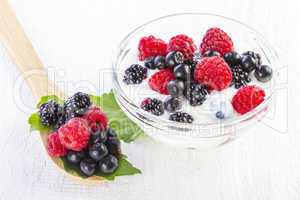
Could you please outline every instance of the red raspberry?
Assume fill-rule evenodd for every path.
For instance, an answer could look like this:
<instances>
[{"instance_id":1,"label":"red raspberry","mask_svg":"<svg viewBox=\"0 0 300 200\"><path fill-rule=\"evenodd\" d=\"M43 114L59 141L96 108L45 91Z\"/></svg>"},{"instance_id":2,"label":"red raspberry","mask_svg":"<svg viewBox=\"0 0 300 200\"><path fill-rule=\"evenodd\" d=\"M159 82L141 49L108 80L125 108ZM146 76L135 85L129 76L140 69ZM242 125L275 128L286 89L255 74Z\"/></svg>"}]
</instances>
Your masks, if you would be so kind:
<instances>
[{"instance_id":1,"label":"red raspberry","mask_svg":"<svg viewBox=\"0 0 300 200\"><path fill-rule=\"evenodd\" d=\"M230 85L232 81L232 76L231 71L227 63L221 58L217 56L212 56L214 57L206 57L200 60L198 64L196 66L194 73L194 79L198 82L209 86L209 87L218 91L220 91L230 86Z\"/></svg>"},{"instance_id":2,"label":"red raspberry","mask_svg":"<svg viewBox=\"0 0 300 200\"><path fill-rule=\"evenodd\" d=\"M196 51L196 46L193 41L193 39L183 34L179 34L179 35L172 37L169 42L167 48L167 52L175 51L179 51L184 54L185 60L189 60L193 59L194 52Z\"/></svg>"},{"instance_id":3,"label":"red raspberry","mask_svg":"<svg viewBox=\"0 0 300 200\"><path fill-rule=\"evenodd\" d=\"M59 128L58 132L60 140L63 146L69 150L80 151L87 146L90 136L90 134L87 121L84 119L76 117L77 118L73 118L61 127Z\"/></svg>"},{"instance_id":4,"label":"red raspberry","mask_svg":"<svg viewBox=\"0 0 300 200\"><path fill-rule=\"evenodd\" d=\"M238 113L243 114L244 114L250 111L256 107L261 103L264 101L265 93L263 89L257 86L253 85L251 86L246 86L238 90L236 94L234 96L231 103L232 103L233 107Z\"/></svg>"},{"instance_id":5,"label":"red raspberry","mask_svg":"<svg viewBox=\"0 0 300 200\"><path fill-rule=\"evenodd\" d=\"M171 70L169 69L165 69L161 70L152 75L148 82L149 85L151 89L158 92L162 94L168 95L169 93L167 89L167 83L168 85L169 81L174 80L176 79Z\"/></svg>"},{"instance_id":6,"label":"red raspberry","mask_svg":"<svg viewBox=\"0 0 300 200\"><path fill-rule=\"evenodd\" d=\"M50 156L54 157L58 157L65 156L67 153L67 149L61 144L58 133L56 132L52 132L54 133L49 134L47 140L47 151Z\"/></svg>"},{"instance_id":7,"label":"red raspberry","mask_svg":"<svg viewBox=\"0 0 300 200\"><path fill-rule=\"evenodd\" d=\"M151 35L147 37L142 37L139 42L138 48L139 52L139 60L142 61L147 58L149 57L156 56L161 55L159 56L164 56L166 55L166 51L167 45L163 40L156 38L152 35Z\"/></svg>"},{"instance_id":8,"label":"red raspberry","mask_svg":"<svg viewBox=\"0 0 300 200\"><path fill-rule=\"evenodd\" d=\"M88 124L91 129L91 130L95 131L100 129L101 130L106 130L108 125L108 120L106 115L102 112L100 108L95 106L91 106L88 111L87 111L83 117L88 123Z\"/></svg>"},{"instance_id":9,"label":"red raspberry","mask_svg":"<svg viewBox=\"0 0 300 200\"><path fill-rule=\"evenodd\" d=\"M224 56L227 53L233 51L233 43L230 37L222 30L218 28L210 28L206 33L203 38L200 47L200 51L202 55L207 51L210 50L219 52L222 55L220 56Z\"/></svg>"}]
</instances>

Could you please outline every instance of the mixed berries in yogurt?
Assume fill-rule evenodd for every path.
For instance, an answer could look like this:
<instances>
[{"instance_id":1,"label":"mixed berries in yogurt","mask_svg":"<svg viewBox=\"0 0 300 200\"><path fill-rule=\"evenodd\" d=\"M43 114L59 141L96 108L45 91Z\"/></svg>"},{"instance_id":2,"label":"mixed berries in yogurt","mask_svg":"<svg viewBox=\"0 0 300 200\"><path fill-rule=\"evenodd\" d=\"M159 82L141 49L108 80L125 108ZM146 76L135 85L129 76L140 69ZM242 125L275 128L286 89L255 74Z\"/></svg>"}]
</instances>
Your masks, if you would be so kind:
<instances>
[{"instance_id":1,"label":"mixed berries in yogurt","mask_svg":"<svg viewBox=\"0 0 300 200\"><path fill-rule=\"evenodd\" d=\"M138 56L137 60L138 64L133 64L126 69L123 78L124 85L132 85L141 84L147 81L147 87L159 94L147 97L139 102L142 109L157 116L164 117L167 112L168 120L185 123L192 123L197 116L192 116L191 113L187 113L187 106L182 106L187 104L191 107L206 106L212 117L216 120L224 120L236 115L242 115L250 111L263 102L266 95L264 89L260 85L271 80L273 72L271 67L262 64L262 58L258 53L251 51L240 53L235 50L233 41L229 35L219 28L211 28L204 34L200 45L195 44L193 39L186 35L181 34L171 37L168 42L154 36L147 36L140 39L138 46ZM227 93L231 93L230 99L221 97Z\"/></svg>"},{"instance_id":2,"label":"mixed berries in yogurt","mask_svg":"<svg viewBox=\"0 0 300 200\"><path fill-rule=\"evenodd\" d=\"M115 131L108 126L108 119L105 113L98 107L92 104L89 95L79 92L69 98L61 105L57 102L51 100L41 105L39 111L40 118L43 125L53 130L53 132L48 135L47 142L47 150L49 155L53 157L64 157L68 162L79 170L86 176L91 176L98 172L105 174L111 174L118 168L118 159L121 154L121 149L120 142Z\"/></svg>"}]
</instances>

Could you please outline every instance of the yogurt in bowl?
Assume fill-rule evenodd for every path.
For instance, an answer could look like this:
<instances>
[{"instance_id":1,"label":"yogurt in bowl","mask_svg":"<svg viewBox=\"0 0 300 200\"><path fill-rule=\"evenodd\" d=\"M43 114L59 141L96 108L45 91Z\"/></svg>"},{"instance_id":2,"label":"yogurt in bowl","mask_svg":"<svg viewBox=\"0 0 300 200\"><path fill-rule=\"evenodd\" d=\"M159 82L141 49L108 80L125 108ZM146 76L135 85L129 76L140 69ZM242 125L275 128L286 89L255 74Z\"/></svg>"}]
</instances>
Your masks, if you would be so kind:
<instances>
[{"instance_id":1,"label":"yogurt in bowl","mask_svg":"<svg viewBox=\"0 0 300 200\"><path fill-rule=\"evenodd\" d=\"M145 131L145 133L160 141L177 146L188 148L203 148L220 145L240 134L244 128L256 121L261 119L268 110L268 106L271 102L274 96L274 89L277 73L276 69L279 69L279 60L275 51L261 35L251 28L237 21L216 15L195 13L186 13L167 16L153 20L139 27L126 36L119 46L113 65L114 92L117 100L124 112ZM192 124L175 122L169 120L170 113L166 111L160 116L156 116L140 108L141 102L147 97L159 99L163 102L168 96L153 90L149 87L148 80L158 70L148 70L147 79L143 80L140 84L130 84L128 85L123 82L124 76L124 71L133 64L139 64L144 67L144 62L138 60L138 46L140 39L145 36L154 35L158 38L168 41L172 36L180 34L185 34L192 38L198 49L204 34L210 27L218 27L226 31L231 37L234 43L234 50L238 52L245 52L250 50L259 54L264 64L272 67L273 73L273 78L267 82L261 82L257 81L252 72L250 75L251 81L248 85L256 85L262 88L265 92L265 97L263 102L249 112L242 115L234 110L231 105L231 100L238 90L233 87L229 87L220 91L212 91L205 97L207 98L202 105L195 106L191 106L187 100L182 100L182 108L179 110L185 112L192 116L194 120ZM216 117L221 109L223 117Z\"/></svg>"}]
</instances>

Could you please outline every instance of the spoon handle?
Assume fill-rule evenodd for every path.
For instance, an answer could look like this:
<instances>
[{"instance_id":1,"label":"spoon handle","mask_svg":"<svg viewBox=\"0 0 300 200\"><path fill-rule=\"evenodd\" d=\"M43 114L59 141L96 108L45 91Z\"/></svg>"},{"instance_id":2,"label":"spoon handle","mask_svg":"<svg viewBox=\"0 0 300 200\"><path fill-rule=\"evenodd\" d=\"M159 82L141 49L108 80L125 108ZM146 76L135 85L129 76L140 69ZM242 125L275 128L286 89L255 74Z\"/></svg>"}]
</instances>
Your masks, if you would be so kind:
<instances>
[{"instance_id":1,"label":"spoon handle","mask_svg":"<svg viewBox=\"0 0 300 200\"><path fill-rule=\"evenodd\" d=\"M33 47L30 41L27 37L21 25L17 19L12 9L7 0L0 0L0 41L4 46L7 50L12 59L19 69L24 79L29 86L33 94L36 98L40 98L41 96L54 94L63 97L62 93L58 90L54 83L48 80L47 72Z\"/></svg>"}]
</instances>

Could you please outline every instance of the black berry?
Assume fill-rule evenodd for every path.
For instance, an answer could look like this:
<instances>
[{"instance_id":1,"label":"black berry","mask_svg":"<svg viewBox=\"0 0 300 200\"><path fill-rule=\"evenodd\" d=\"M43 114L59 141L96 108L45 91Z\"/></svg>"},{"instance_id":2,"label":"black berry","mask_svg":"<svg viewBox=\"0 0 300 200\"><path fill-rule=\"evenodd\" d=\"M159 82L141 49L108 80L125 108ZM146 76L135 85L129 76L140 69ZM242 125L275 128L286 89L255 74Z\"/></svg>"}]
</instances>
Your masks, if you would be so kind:
<instances>
[{"instance_id":1,"label":"black berry","mask_svg":"<svg viewBox=\"0 0 300 200\"><path fill-rule=\"evenodd\" d=\"M118 160L115 156L111 155L108 155L108 156L104 158L104 159L99 162L99 168L102 173L108 174L112 173L117 169L118 165Z\"/></svg>"},{"instance_id":2,"label":"black berry","mask_svg":"<svg viewBox=\"0 0 300 200\"><path fill-rule=\"evenodd\" d=\"M144 68L143 66L136 64L134 64L130 66L130 67L125 70L125 74L123 80L124 83L127 84L140 84L143 80L147 78L147 68Z\"/></svg>"},{"instance_id":3,"label":"black berry","mask_svg":"<svg viewBox=\"0 0 300 200\"><path fill-rule=\"evenodd\" d=\"M261 82L265 82L269 81L272 77L273 76L273 72L272 68L266 65L262 65L256 69L254 73L255 76L257 80Z\"/></svg>"},{"instance_id":4,"label":"black berry","mask_svg":"<svg viewBox=\"0 0 300 200\"><path fill-rule=\"evenodd\" d=\"M217 56L221 56L219 52L210 50L206 51L203 55L203 57L210 57Z\"/></svg>"},{"instance_id":5,"label":"black berry","mask_svg":"<svg viewBox=\"0 0 300 200\"><path fill-rule=\"evenodd\" d=\"M169 120L183 123L191 123L195 120L193 118L190 114L183 112L176 112L174 113L169 116Z\"/></svg>"},{"instance_id":6,"label":"black berry","mask_svg":"<svg viewBox=\"0 0 300 200\"><path fill-rule=\"evenodd\" d=\"M108 154L108 150L106 146L102 143L96 143L89 146L89 156L96 161L100 161L103 158Z\"/></svg>"},{"instance_id":7,"label":"black berry","mask_svg":"<svg viewBox=\"0 0 300 200\"><path fill-rule=\"evenodd\" d=\"M174 80L170 81L167 85L167 88L170 95L174 97L178 97L183 96L184 91L185 87L185 85L183 81L181 80Z\"/></svg>"},{"instance_id":8,"label":"black berry","mask_svg":"<svg viewBox=\"0 0 300 200\"><path fill-rule=\"evenodd\" d=\"M64 105L64 109L66 114L67 119L69 119L73 117L82 116L88 109L91 104L91 101L89 95L81 92L78 92L76 93L65 101Z\"/></svg>"},{"instance_id":9,"label":"black berry","mask_svg":"<svg viewBox=\"0 0 300 200\"><path fill-rule=\"evenodd\" d=\"M147 57L144 63L145 67L149 69L153 69L152 70L156 69L156 66L154 64L154 58L156 57L149 57L148 59Z\"/></svg>"},{"instance_id":10,"label":"black berry","mask_svg":"<svg viewBox=\"0 0 300 200\"><path fill-rule=\"evenodd\" d=\"M237 89L248 84L250 81L251 83L251 78L249 77L249 73L242 68L241 66L237 65L232 67L231 66L232 76L232 83L235 87Z\"/></svg>"},{"instance_id":11,"label":"black berry","mask_svg":"<svg viewBox=\"0 0 300 200\"><path fill-rule=\"evenodd\" d=\"M203 85L195 83L196 82L191 82L187 84L185 91L185 96L187 100L188 100L190 105L194 106L198 105L202 105L205 100L206 100L208 93L207 87Z\"/></svg>"},{"instance_id":12,"label":"black berry","mask_svg":"<svg viewBox=\"0 0 300 200\"><path fill-rule=\"evenodd\" d=\"M149 112L150 112L154 115L159 116L163 114L164 113L164 109L163 102L155 98L146 98L146 100L145 98L141 104L141 108L146 111Z\"/></svg>"},{"instance_id":13,"label":"black berry","mask_svg":"<svg viewBox=\"0 0 300 200\"><path fill-rule=\"evenodd\" d=\"M87 176L91 176L96 172L96 168L97 164L93 159L89 158L87 158L83 159L80 163L80 168L81 172Z\"/></svg>"},{"instance_id":14,"label":"black berry","mask_svg":"<svg viewBox=\"0 0 300 200\"><path fill-rule=\"evenodd\" d=\"M242 58L237 52L233 51L231 52L229 52L224 55L224 59L230 67L237 66L235 65L239 65L241 64L241 60Z\"/></svg>"},{"instance_id":15,"label":"black berry","mask_svg":"<svg viewBox=\"0 0 300 200\"><path fill-rule=\"evenodd\" d=\"M174 68L173 73L175 77L181 80L191 80L191 67L189 65L185 64L180 64L178 65Z\"/></svg>"},{"instance_id":16,"label":"black berry","mask_svg":"<svg viewBox=\"0 0 300 200\"><path fill-rule=\"evenodd\" d=\"M41 122L44 126L49 126L47 127L54 126L57 124L60 115L64 113L63 109L59 104L52 100L48 101L48 102L41 105L39 111L40 118Z\"/></svg>"},{"instance_id":17,"label":"black berry","mask_svg":"<svg viewBox=\"0 0 300 200\"><path fill-rule=\"evenodd\" d=\"M156 56L154 59L154 64L155 68L160 69L162 69L167 68L165 60L165 57L161 56Z\"/></svg>"},{"instance_id":18,"label":"black berry","mask_svg":"<svg viewBox=\"0 0 300 200\"><path fill-rule=\"evenodd\" d=\"M177 51L171 51L173 52L169 52L166 57L166 63L168 67L173 67L179 64L182 64L184 61L184 56L181 52Z\"/></svg>"},{"instance_id":19,"label":"black berry","mask_svg":"<svg viewBox=\"0 0 300 200\"><path fill-rule=\"evenodd\" d=\"M180 99L176 97L173 97L169 96L169 98L168 96L164 102L164 106L165 110L166 110L170 112L175 112L176 110L180 110L182 106L182 103Z\"/></svg>"},{"instance_id":20,"label":"black berry","mask_svg":"<svg viewBox=\"0 0 300 200\"><path fill-rule=\"evenodd\" d=\"M78 151L80 152L74 151L68 151L67 156L67 160L72 164L76 165L80 163L80 161L86 157L86 153L83 151Z\"/></svg>"}]
</instances>

